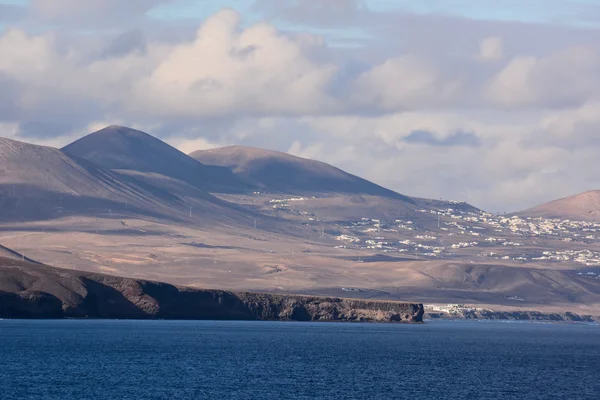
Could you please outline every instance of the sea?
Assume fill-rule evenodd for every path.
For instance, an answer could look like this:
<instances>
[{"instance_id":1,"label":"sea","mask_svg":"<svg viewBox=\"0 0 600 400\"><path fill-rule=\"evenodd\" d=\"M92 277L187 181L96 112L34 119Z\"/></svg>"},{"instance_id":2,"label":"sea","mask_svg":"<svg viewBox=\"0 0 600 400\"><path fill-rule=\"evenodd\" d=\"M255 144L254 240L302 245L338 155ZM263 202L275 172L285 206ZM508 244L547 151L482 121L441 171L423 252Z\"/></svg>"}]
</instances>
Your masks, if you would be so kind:
<instances>
[{"instance_id":1,"label":"sea","mask_svg":"<svg viewBox=\"0 0 600 400\"><path fill-rule=\"evenodd\" d=\"M299 399L600 399L600 324L577 324L435 321L411 325L393 324L276 322L200 321L63 320L0 320L0 399L259 399L264 400Z\"/></svg>"}]
</instances>

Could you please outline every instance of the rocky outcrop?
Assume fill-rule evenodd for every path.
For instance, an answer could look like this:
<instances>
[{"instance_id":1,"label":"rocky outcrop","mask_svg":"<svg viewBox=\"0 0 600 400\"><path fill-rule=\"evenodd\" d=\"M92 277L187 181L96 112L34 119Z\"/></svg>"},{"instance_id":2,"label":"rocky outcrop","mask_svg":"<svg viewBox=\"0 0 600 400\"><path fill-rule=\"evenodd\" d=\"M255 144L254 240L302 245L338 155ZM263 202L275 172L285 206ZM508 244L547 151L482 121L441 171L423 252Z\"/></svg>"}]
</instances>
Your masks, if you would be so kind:
<instances>
[{"instance_id":1,"label":"rocky outcrop","mask_svg":"<svg viewBox=\"0 0 600 400\"><path fill-rule=\"evenodd\" d=\"M162 283L66 270L14 260L0 259L0 318L85 318L239 320L327 321L386 322L421 322L424 310L422 304L306 296L251 293L240 293L218 290L199 290Z\"/></svg>"}]
</instances>

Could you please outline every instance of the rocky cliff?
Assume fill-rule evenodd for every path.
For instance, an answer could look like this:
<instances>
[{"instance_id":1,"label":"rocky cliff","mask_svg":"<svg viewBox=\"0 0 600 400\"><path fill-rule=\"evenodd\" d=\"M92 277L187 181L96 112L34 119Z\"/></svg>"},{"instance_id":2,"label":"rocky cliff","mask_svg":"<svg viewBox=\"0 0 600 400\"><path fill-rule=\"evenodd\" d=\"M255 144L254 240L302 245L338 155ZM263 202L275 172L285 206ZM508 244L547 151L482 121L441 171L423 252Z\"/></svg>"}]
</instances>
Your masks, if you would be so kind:
<instances>
[{"instance_id":1,"label":"rocky cliff","mask_svg":"<svg viewBox=\"0 0 600 400\"><path fill-rule=\"evenodd\" d=\"M423 310L422 304L289 295L250 293L239 293L217 290L199 290L162 283L67 270L0 257L0 318L106 318L129 319L177 319L252 320L329 321L385 322L422 322Z\"/></svg>"}]
</instances>

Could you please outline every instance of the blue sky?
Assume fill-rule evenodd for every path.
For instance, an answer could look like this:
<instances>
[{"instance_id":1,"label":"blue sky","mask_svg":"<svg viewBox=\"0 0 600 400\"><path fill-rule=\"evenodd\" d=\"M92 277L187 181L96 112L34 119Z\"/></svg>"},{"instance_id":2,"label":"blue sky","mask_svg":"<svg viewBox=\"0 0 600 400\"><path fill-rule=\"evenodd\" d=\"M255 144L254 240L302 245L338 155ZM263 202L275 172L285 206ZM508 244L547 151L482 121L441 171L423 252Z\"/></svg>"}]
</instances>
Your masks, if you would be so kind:
<instances>
[{"instance_id":1,"label":"blue sky","mask_svg":"<svg viewBox=\"0 0 600 400\"><path fill-rule=\"evenodd\" d=\"M421 14L441 14L457 16L481 20L494 20L524 22L579 25L590 22L585 20L589 10L600 10L600 0L459 0L428 0L419 2L408 0L374 0L370 2L373 8L384 10L400 9Z\"/></svg>"},{"instance_id":2,"label":"blue sky","mask_svg":"<svg viewBox=\"0 0 600 400\"><path fill-rule=\"evenodd\" d=\"M405 12L423 15L439 15L468 18L474 20L516 22L569 26L581 28L600 28L600 0L419 0L362 0L362 4L370 11L378 13ZM206 1L202 0L175 0L174 2L156 7L147 14L153 18L174 21L184 19L203 19L213 14L223 7L232 7L244 15L244 24L250 24L265 18L254 6L255 0ZM338 47L344 46L348 47L361 46L361 40L370 36L367 27L357 26L334 27L330 28L310 26L309 31L327 38L330 45ZM269 18L270 22L282 29L292 31L305 31L307 26L297 23L292 23L279 18ZM297 0L298 2L319 0Z\"/></svg>"},{"instance_id":3,"label":"blue sky","mask_svg":"<svg viewBox=\"0 0 600 400\"><path fill-rule=\"evenodd\" d=\"M424 0L420 1L408 0L365 0L368 10L385 12L394 11L402 11L425 15L430 14L438 14L462 17L479 20L492 20L573 25L574 26L596 26L600 20L600 0ZM222 7L232 7L243 13L248 18L261 19L260 15L253 11L253 0L238 0L207 2L203 0L180 0L172 4L160 6L152 11L151 16L159 18L177 18L204 17L212 14ZM17 2L22 0L12 0Z\"/></svg>"},{"instance_id":4,"label":"blue sky","mask_svg":"<svg viewBox=\"0 0 600 400\"><path fill-rule=\"evenodd\" d=\"M370 11L402 11L420 14L437 14L457 16L480 20L492 20L558 24L577 26L598 26L600 22L600 0L418 0L362 0ZM149 12L150 16L160 19L204 18L224 7L234 8L244 14L245 18L258 20L262 17L252 8L254 0L208 1L204 0L176 0L168 4L159 6ZM26 5L30 0L0 0L0 4ZM318 1L316 0L297 0L301 1Z\"/></svg>"}]
</instances>

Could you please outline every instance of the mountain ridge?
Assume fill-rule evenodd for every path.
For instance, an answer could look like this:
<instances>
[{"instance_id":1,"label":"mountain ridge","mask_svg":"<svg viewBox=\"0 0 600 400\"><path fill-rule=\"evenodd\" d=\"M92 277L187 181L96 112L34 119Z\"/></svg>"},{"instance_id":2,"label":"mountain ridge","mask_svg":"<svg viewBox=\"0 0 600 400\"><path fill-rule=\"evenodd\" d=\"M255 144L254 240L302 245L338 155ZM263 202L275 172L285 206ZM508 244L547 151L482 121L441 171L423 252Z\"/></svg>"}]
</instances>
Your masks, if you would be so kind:
<instances>
[{"instance_id":1,"label":"mountain ridge","mask_svg":"<svg viewBox=\"0 0 600 400\"><path fill-rule=\"evenodd\" d=\"M414 204L411 198L381 186L329 164L319 161L300 157L277 151L245 146L235 145L213 149L194 151L188 155L204 164L229 168L231 172L247 183L268 191L291 194L321 193L326 194L353 194L376 195L393 198Z\"/></svg>"},{"instance_id":2,"label":"mountain ridge","mask_svg":"<svg viewBox=\"0 0 600 400\"><path fill-rule=\"evenodd\" d=\"M65 146L61 150L68 154L88 160L101 167L115 171L133 171L151 173L156 173L183 181L197 188L208 192L213 191L236 192L244 189L243 184L225 168L216 168L212 166L206 166L170 145L147 133L131 128L115 125L111 125L89 134Z\"/></svg>"},{"instance_id":3,"label":"mountain ridge","mask_svg":"<svg viewBox=\"0 0 600 400\"><path fill-rule=\"evenodd\" d=\"M157 218L178 221L191 221L188 208L193 208L196 214L200 214L206 222L218 219L233 222L251 218L252 213L215 197L203 190L174 180L174 184L166 185L162 176L155 179L146 175L140 177L130 174L125 174L99 166L94 162L49 146L41 146L4 138L0 138L0 204L2 220L29 221L64 217L70 215L111 217L118 215Z\"/></svg>"}]
</instances>

